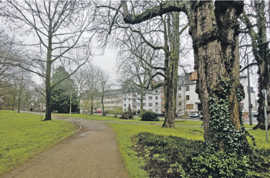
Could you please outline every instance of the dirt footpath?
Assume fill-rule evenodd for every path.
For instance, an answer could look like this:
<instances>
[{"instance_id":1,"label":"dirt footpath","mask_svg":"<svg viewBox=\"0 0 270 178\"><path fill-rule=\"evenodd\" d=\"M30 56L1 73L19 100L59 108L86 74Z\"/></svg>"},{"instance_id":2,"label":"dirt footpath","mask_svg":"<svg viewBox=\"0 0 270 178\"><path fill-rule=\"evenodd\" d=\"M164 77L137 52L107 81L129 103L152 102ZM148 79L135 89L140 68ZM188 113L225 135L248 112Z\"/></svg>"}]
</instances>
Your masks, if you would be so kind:
<instances>
[{"instance_id":1,"label":"dirt footpath","mask_svg":"<svg viewBox=\"0 0 270 178\"><path fill-rule=\"evenodd\" d=\"M65 140L48 150L36 156L32 159L28 161L23 165L3 176L5 178L9 178L13 177L20 178L128 178L127 170L126 172L118 150L115 138L115 135L111 128L107 127L104 123L97 121L93 121L77 119L74 119L70 121L80 126L80 131L73 136Z\"/></svg>"}]
</instances>

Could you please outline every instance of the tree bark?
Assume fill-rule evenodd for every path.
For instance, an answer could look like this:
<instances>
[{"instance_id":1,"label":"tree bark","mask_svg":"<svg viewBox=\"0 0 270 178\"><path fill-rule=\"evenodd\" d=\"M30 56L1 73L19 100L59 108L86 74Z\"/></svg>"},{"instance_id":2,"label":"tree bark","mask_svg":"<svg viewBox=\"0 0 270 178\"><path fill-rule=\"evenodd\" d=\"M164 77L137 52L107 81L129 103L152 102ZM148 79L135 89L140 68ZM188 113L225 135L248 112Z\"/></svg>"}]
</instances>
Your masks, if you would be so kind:
<instances>
[{"instance_id":1,"label":"tree bark","mask_svg":"<svg viewBox=\"0 0 270 178\"><path fill-rule=\"evenodd\" d=\"M21 80L19 86L18 100L17 107L17 113L20 113L21 109L21 100L23 89L23 75L22 73Z\"/></svg>"},{"instance_id":2,"label":"tree bark","mask_svg":"<svg viewBox=\"0 0 270 178\"><path fill-rule=\"evenodd\" d=\"M47 55L46 66L46 76L45 83L46 91L45 89L46 97L46 104L45 117L44 121L52 120L51 119L51 111L52 113L51 106L51 95L52 91L51 82L51 72L52 60L51 62L52 56L52 34L53 33L49 32L48 41Z\"/></svg>"},{"instance_id":3,"label":"tree bark","mask_svg":"<svg viewBox=\"0 0 270 178\"><path fill-rule=\"evenodd\" d=\"M206 142L210 144L215 145L218 149L223 150L232 146L228 144L232 138L220 137L216 135L222 134L226 131L227 127L232 127L233 130L231 134L234 137L238 136L235 133L241 132L240 117L240 102L243 97L243 89L240 83L239 76L239 50L238 33L239 25L237 20L242 11L243 5L241 2L231 1L216 1L214 5L211 1L201 2L195 7L194 12L190 19L191 27L191 31L190 32L192 37L195 56L195 68L198 72L198 77L197 88L202 105L204 130L204 137ZM240 144L247 145L245 136L241 136L238 141L239 151L242 151L246 148Z\"/></svg>"},{"instance_id":4,"label":"tree bark","mask_svg":"<svg viewBox=\"0 0 270 178\"><path fill-rule=\"evenodd\" d=\"M168 19L167 32L168 40L164 40L169 42L166 46L168 46L170 50L166 50L167 56L167 61L168 65L165 67L167 71L166 74L165 85L164 89L165 97L165 118L162 127L166 127L171 128L175 126L174 124L176 113L176 105L177 91L178 75L179 53L180 44L179 37L180 36L179 29L179 12L173 12L172 14L171 12L172 19L172 23L171 25L171 21L169 17ZM170 26L172 25L172 28L171 30Z\"/></svg>"},{"instance_id":5,"label":"tree bark","mask_svg":"<svg viewBox=\"0 0 270 178\"><path fill-rule=\"evenodd\" d=\"M141 117L144 111L143 106L144 97L145 95L144 90L145 89L141 88L140 95L140 111Z\"/></svg>"}]
</instances>

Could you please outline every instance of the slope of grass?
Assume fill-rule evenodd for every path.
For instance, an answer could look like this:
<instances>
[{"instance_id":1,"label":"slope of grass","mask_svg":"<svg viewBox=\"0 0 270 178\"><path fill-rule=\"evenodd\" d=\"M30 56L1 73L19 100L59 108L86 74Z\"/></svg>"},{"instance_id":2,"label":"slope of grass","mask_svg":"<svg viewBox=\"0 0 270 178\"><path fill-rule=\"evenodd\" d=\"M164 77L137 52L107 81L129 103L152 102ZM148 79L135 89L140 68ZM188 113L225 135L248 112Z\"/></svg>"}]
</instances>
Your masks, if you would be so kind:
<instances>
[{"instance_id":1,"label":"slope of grass","mask_svg":"<svg viewBox=\"0 0 270 178\"><path fill-rule=\"evenodd\" d=\"M22 163L27 159L51 146L56 143L65 138L73 134L76 129L75 126L70 123L64 121L56 120L43 122L41 116L32 114L24 113L19 114L11 111L0 111L0 174L1 174L13 168L17 165Z\"/></svg>"}]
</instances>

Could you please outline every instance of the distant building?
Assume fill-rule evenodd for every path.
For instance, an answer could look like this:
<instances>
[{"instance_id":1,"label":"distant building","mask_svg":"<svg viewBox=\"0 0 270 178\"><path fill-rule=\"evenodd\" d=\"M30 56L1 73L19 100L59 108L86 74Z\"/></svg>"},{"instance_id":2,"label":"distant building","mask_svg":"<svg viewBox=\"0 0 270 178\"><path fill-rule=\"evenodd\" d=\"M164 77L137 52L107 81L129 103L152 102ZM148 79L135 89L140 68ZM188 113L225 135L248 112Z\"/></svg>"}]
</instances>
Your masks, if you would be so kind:
<instances>
[{"instance_id":1,"label":"distant building","mask_svg":"<svg viewBox=\"0 0 270 178\"><path fill-rule=\"evenodd\" d=\"M144 97L143 98L143 109L147 111L152 111L161 114L162 112L162 96L163 92L162 87L159 88L152 91L146 91L146 93ZM125 92L123 96L123 111L127 111L130 104L130 106L132 111L140 111L140 99L141 97L139 93L137 92Z\"/></svg>"},{"instance_id":2,"label":"distant building","mask_svg":"<svg viewBox=\"0 0 270 178\"><path fill-rule=\"evenodd\" d=\"M111 90L105 91L104 96L104 106L106 110L109 110L122 109L123 99L123 93L121 89L115 89Z\"/></svg>"},{"instance_id":3,"label":"distant building","mask_svg":"<svg viewBox=\"0 0 270 178\"><path fill-rule=\"evenodd\" d=\"M196 94L196 89L197 73L195 72L191 72L193 73L188 73L184 75L179 76L178 87L177 106L177 115L181 115L188 114L192 112L198 112L200 108L200 102L197 92Z\"/></svg>"},{"instance_id":4,"label":"distant building","mask_svg":"<svg viewBox=\"0 0 270 178\"><path fill-rule=\"evenodd\" d=\"M122 110L123 94L122 90L120 89L111 89L113 90L108 90L104 92L104 106L105 110ZM84 95L83 93L80 103L80 113L90 113L91 104L90 97L87 96L87 91ZM94 112L101 112L101 97L102 96L98 95L94 97L93 104Z\"/></svg>"},{"instance_id":5,"label":"distant building","mask_svg":"<svg viewBox=\"0 0 270 178\"><path fill-rule=\"evenodd\" d=\"M179 76L178 91L177 104L178 102L177 109L177 114L179 115L188 114L191 112L199 112L201 107L200 101L197 92L196 94L196 89L197 73L195 72L191 72L193 73L188 73L184 75ZM248 85L247 78L246 76L242 76L241 78L240 76L240 81L244 88L245 96L244 100L241 103L242 107L243 117L244 119L248 119ZM256 112L257 110L257 105L256 94L254 89L251 85L250 89L251 99L252 108L252 112Z\"/></svg>"}]
</instances>

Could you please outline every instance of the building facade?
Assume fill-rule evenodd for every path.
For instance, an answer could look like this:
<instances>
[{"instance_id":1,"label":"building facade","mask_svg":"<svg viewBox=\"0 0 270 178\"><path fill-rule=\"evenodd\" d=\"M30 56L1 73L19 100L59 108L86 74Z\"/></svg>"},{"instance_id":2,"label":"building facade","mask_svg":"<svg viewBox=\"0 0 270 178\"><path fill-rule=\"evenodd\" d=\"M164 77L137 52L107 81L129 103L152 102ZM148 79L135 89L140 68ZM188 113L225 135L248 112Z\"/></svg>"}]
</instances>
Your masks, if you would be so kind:
<instances>
[{"instance_id":1,"label":"building facade","mask_svg":"<svg viewBox=\"0 0 270 178\"><path fill-rule=\"evenodd\" d=\"M182 116L180 115L188 114L194 112L198 112L200 109L200 102L198 94L196 92L196 86L197 74L195 73L187 73L187 74L179 76L178 87L177 105L177 109L176 114Z\"/></svg>"},{"instance_id":2,"label":"building facade","mask_svg":"<svg viewBox=\"0 0 270 178\"><path fill-rule=\"evenodd\" d=\"M112 110L122 110L123 100L123 93L121 89L111 89L113 90L108 90L104 92L104 97L103 101L104 103L104 107L105 111ZM87 91L83 96L80 101L80 113L90 113L91 105L93 104L94 113L95 112L101 112L101 98L100 94L96 96L94 96L93 102L92 104L91 100L89 96L87 96Z\"/></svg>"},{"instance_id":3,"label":"building facade","mask_svg":"<svg viewBox=\"0 0 270 178\"><path fill-rule=\"evenodd\" d=\"M199 97L196 91L197 72L192 72L192 73L188 73L184 75L180 76L179 75L178 91L177 104L178 102L177 109L177 114L179 115L188 114L194 112L200 112L201 108L201 105ZM240 102L244 120L245 119L248 119L249 106L248 97L248 80L246 76L240 76L240 81L244 88L245 96L244 100ZM251 100L252 112L256 112L257 110L257 103L256 94L254 89L251 85L250 90L250 96Z\"/></svg>"},{"instance_id":4,"label":"building facade","mask_svg":"<svg viewBox=\"0 0 270 178\"><path fill-rule=\"evenodd\" d=\"M162 109L162 96L163 92L162 87L159 88L152 91L146 91L144 96L142 96L137 92L128 92L124 93L123 98L123 111L127 111L129 106L130 106L131 110L134 111L139 112L140 110L141 97L143 97L143 109L147 111L152 111L161 114L163 110Z\"/></svg>"}]
</instances>

